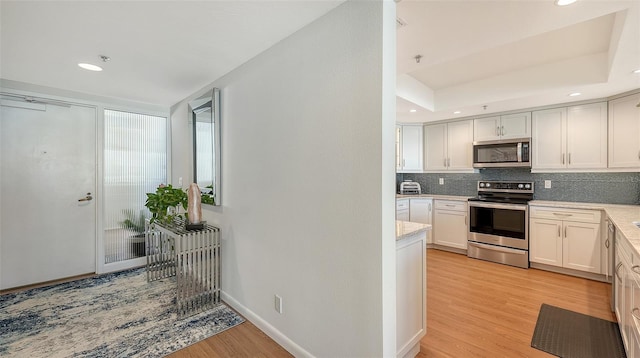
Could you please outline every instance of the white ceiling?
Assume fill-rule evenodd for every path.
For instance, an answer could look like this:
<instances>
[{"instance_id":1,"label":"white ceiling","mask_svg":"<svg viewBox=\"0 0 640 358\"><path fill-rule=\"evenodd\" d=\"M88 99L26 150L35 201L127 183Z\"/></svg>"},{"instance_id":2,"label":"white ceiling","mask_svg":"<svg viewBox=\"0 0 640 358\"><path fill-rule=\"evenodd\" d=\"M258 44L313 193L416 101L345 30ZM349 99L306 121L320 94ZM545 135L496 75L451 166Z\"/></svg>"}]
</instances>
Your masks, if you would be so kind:
<instances>
[{"instance_id":1,"label":"white ceiling","mask_svg":"<svg viewBox=\"0 0 640 358\"><path fill-rule=\"evenodd\" d=\"M263 0L239 1L2 1L0 7L0 77L5 79L164 106L170 106L182 100L321 16L343 2L326 0L267 1ZM94 63L103 67L103 72L91 72L78 68L78 62ZM111 56L110 62L101 63L99 55Z\"/></svg>"},{"instance_id":2,"label":"white ceiling","mask_svg":"<svg viewBox=\"0 0 640 358\"><path fill-rule=\"evenodd\" d=\"M630 72L640 67L640 1L582 0L567 7L556 7L552 0L435 1L400 0L397 5L397 15L408 24L398 29L397 61L399 82L398 120L404 122L423 122L594 98L600 98L640 87L640 76ZM242 1L39 1L0 1L0 78L165 106L177 103L339 5L344 0ZM77 67L78 61L103 65L104 72L88 72ZM101 64L98 55L111 56L111 61ZM583 92L581 97L569 98L567 94L576 91ZM420 64L413 58L422 55Z\"/></svg>"},{"instance_id":3,"label":"white ceiling","mask_svg":"<svg viewBox=\"0 0 640 358\"><path fill-rule=\"evenodd\" d=\"M409 90L399 82L397 93L405 98L398 100L397 113L399 122L424 122L483 114L604 97L634 89L640 88L640 75L631 72L640 67L640 1L582 0L565 7L556 6L553 0L469 1L422 1L402 0L397 6L397 15L406 25L398 29L398 74L416 81ZM567 97L570 92L582 92L580 97ZM416 86L423 86L419 94L414 94ZM416 55L422 55L419 64L415 60ZM414 113L408 113L409 109L419 109Z\"/></svg>"}]
</instances>

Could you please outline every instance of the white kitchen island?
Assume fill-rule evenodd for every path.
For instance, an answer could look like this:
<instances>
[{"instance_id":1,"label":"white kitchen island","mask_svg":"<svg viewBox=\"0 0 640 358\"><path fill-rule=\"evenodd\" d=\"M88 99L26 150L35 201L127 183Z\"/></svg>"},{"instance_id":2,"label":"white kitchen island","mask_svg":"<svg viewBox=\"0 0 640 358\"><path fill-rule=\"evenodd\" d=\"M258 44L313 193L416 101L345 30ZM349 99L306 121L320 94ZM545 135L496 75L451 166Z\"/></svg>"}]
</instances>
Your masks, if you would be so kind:
<instances>
[{"instance_id":1,"label":"white kitchen island","mask_svg":"<svg viewBox=\"0 0 640 358\"><path fill-rule=\"evenodd\" d=\"M396 221L396 275L397 279L396 288L397 336L396 334L397 357L414 357L420 352L420 340L426 333L426 246L427 234L431 229L431 225L404 221Z\"/></svg>"}]
</instances>

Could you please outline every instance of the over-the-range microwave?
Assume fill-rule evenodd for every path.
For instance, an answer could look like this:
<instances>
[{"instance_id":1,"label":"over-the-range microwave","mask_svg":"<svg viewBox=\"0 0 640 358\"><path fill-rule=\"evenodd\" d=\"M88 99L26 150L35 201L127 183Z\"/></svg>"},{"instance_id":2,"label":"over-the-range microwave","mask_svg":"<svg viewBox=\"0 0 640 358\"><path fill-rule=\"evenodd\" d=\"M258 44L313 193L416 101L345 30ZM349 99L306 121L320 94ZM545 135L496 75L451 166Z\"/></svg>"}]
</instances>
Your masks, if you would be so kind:
<instances>
[{"instance_id":1,"label":"over-the-range microwave","mask_svg":"<svg viewBox=\"0 0 640 358\"><path fill-rule=\"evenodd\" d=\"M489 141L473 142L473 168L489 168L512 167L531 167L530 138L519 138L512 139Z\"/></svg>"}]
</instances>

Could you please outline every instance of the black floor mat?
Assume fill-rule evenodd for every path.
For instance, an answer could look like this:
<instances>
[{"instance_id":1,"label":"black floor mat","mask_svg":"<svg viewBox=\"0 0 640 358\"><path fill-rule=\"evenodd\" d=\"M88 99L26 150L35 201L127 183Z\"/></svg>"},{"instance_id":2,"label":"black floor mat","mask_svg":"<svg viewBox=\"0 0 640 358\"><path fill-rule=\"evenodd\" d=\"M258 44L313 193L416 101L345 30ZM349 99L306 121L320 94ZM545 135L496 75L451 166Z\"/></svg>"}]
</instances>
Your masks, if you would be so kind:
<instances>
[{"instance_id":1,"label":"black floor mat","mask_svg":"<svg viewBox=\"0 0 640 358\"><path fill-rule=\"evenodd\" d=\"M613 322L552 306L542 303L531 343L532 347L563 358L600 358L604 357L613 358L622 358L626 357L619 329L617 322Z\"/></svg>"}]
</instances>

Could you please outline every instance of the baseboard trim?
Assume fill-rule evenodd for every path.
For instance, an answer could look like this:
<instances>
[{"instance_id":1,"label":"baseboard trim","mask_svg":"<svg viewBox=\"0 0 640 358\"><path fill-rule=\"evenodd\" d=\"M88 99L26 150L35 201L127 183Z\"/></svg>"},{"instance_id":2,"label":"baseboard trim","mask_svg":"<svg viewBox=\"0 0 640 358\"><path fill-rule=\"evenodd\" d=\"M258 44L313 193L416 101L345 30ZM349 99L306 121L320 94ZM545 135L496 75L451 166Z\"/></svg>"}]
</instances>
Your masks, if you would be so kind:
<instances>
[{"instance_id":1,"label":"baseboard trim","mask_svg":"<svg viewBox=\"0 0 640 358\"><path fill-rule=\"evenodd\" d=\"M265 320L230 296L222 290L221 295L222 300L226 302L230 306L261 330L272 339L295 357L306 357L313 358L314 356L293 341Z\"/></svg>"},{"instance_id":2,"label":"baseboard trim","mask_svg":"<svg viewBox=\"0 0 640 358\"><path fill-rule=\"evenodd\" d=\"M534 262L530 262L530 268L532 268L563 274L583 278L607 283L611 283L611 280L606 276L602 274L598 274L571 269L553 266Z\"/></svg>"},{"instance_id":3,"label":"baseboard trim","mask_svg":"<svg viewBox=\"0 0 640 358\"><path fill-rule=\"evenodd\" d=\"M467 250L463 249L455 248L437 244L427 244L427 249L434 249L465 255L467 255Z\"/></svg>"}]
</instances>

